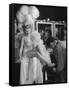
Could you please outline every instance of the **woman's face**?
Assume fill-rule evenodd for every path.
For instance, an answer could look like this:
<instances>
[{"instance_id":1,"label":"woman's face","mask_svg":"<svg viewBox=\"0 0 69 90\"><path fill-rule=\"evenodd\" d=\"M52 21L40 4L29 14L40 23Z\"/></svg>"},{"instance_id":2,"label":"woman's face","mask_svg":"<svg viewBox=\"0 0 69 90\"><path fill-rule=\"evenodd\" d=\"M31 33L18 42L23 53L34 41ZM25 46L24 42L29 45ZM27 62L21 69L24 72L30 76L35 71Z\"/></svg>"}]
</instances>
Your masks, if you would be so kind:
<instances>
[{"instance_id":1,"label":"woman's face","mask_svg":"<svg viewBox=\"0 0 69 90\"><path fill-rule=\"evenodd\" d=\"M24 28L24 33L27 35L31 33L32 29L32 25L30 23L26 23L23 28Z\"/></svg>"}]
</instances>

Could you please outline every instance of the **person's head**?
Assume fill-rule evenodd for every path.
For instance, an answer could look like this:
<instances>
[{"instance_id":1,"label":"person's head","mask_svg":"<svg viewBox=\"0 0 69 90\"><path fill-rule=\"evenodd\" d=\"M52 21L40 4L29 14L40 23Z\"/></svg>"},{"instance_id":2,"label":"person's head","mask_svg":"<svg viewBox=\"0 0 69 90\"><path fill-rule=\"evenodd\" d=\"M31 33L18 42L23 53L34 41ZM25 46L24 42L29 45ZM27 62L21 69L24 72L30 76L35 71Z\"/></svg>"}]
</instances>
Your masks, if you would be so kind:
<instances>
[{"instance_id":1,"label":"person's head","mask_svg":"<svg viewBox=\"0 0 69 90\"><path fill-rule=\"evenodd\" d=\"M34 26L34 22L30 15L28 15L24 18L26 18L23 24L23 32L27 35L31 33L32 31L33 33Z\"/></svg>"},{"instance_id":2,"label":"person's head","mask_svg":"<svg viewBox=\"0 0 69 90\"><path fill-rule=\"evenodd\" d=\"M47 31L49 30L45 31L45 37L49 37L49 31Z\"/></svg>"},{"instance_id":3,"label":"person's head","mask_svg":"<svg viewBox=\"0 0 69 90\"><path fill-rule=\"evenodd\" d=\"M51 48L54 48L56 44L54 38L51 38L50 43Z\"/></svg>"},{"instance_id":4,"label":"person's head","mask_svg":"<svg viewBox=\"0 0 69 90\"><path fill-rule=\"evenodd\" d=\"M25 34L29 34L33 31L34 27L34 23L35 19L39 16L39 13L38 9L34 6L21 6L20 10L18 11L16 16L18 21L21 25L23 29L23 31Z\"/></svg>"},{"instance_id":5,"label":"person's head","mask_svg":"<svg viewBox=\"0 0 69 90\"><path fill-rule=\"evenodd\" d=\"M42 35L43 37L44 32L42 29L40 32L41 37Z\"/></svg>"}]
</instances>

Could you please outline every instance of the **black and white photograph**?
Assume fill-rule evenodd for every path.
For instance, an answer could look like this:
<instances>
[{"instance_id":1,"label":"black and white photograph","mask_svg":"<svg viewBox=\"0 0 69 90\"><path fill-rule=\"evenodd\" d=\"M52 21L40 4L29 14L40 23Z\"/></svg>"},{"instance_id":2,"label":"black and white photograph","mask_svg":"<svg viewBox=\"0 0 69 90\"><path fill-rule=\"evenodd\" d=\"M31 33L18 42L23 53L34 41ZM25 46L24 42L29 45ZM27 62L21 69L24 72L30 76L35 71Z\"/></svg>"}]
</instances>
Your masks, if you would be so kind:
<instances>
[{"instance_id":1,"label":"black and white photograph","mask_svg":"<svg viewBox=\"0 0 69 90\"><path fill-rule=\"evenodd\" d=\"M14 86L34 85L53 84L67 83L67 7L63 6L40 5L28 4L10 4L9 7L9 52L10 50L9 57L9 85Z\"/></svg>"}]
</instances>

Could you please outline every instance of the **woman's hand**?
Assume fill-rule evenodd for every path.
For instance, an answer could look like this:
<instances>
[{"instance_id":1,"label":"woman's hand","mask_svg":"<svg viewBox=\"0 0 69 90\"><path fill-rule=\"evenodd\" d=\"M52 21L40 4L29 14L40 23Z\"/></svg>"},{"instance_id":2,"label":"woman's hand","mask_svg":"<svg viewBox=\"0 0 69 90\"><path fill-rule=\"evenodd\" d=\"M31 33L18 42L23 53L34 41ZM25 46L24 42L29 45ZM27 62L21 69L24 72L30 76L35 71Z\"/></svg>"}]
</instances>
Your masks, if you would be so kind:
<instances>
[{"instance_id":1,"label":"woman's hand","mask_svg":"<svg viewBox=\"0 0 69 90\"><path fill-rule=\"evenodd\" d=\"M54 66L53 71L56 72L56 68Z\"/></svg>"},{"instance_id":2,"label":"woman's hand","mask_svg":"<svg viewBox=\"0 0 69 90\"><path fill-rule=\"evenodd\" d=\"M16 63L21 63L21 60L20 59L15 62Z\"/></svg>"},{"instance_id":3,"label":"woman's hand","mask_svg":"<svg viewBox=\"0 0 69 90\"><path fill-rule=\"evenodd\" d=\"M50 67L54 67L55 65L55 63L48 63L49 68Z\"/></svg>"},{"instance_id":4,"label":"woman's hand","mask_svg":"<svg viewBox=\"0 0 69 90\"><path fill-rule=\"evenodd\" d=\"M28 52L27 51L27 56L30 58L37 57L37 55L36 51L32 50Z\"/></svg>"},{"instance_id":5,"label":"woman's hand","mask_svg":"<svg viewBox=\"0 0 69 90\"><path fill-rule=\"evenodd\" d=\"M36 54L40 61L46 64L50 67L54 67L55 65L55 64L50 62L50 61L44 59L47 59L38 52L36 52Z\"/></svg>"},{"instance_id":6,"label":"woman's hand","mask_svg":"<svg viewBox=\"0 0 69 90\"><path fill-rule=\"evenodd\" d=\"M16 59L16 63L21 63L22 57L20 55L20 57L17 61Z\"/></svg>"}]
</instances>

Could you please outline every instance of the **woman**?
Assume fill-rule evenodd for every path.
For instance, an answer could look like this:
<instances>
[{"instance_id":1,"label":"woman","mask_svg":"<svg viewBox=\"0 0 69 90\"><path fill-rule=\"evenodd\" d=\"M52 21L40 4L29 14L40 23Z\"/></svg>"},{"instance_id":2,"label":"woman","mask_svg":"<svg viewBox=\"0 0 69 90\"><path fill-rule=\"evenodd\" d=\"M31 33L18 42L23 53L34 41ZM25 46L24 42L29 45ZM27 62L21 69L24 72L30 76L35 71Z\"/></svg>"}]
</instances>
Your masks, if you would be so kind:
<instances>
[{"instance_id":1,"label":"woman","mask_svg":"<svg viewBox=\"0 0 69 90\"><path fill-rule=\"evenodd\" d=\"M23 19L23 22L22 23L23 23L22 28L23 28L23 36L21 41L21 48L20 48L20 60L19 61L21 63L21 69L20 70L22 70L20 71L20 84L32 84L35 81L35 83L43 83L43 73L42 73L42 67L44 64L47 64L48 66L54 66L54 64L52 64L49 56L49 53L46 51L45 47L44 48L43 41L40 39L41 37L40 36L40 34L37 31L34 30L34 21L36 19L36 17L38 17L38 14L39 14L38 9L36 7L30 6L30 7L25 6L25 7L24 6L20 9L20 12L23 15L23 17L21 15L22 19L20 18L20 15L17 17L20 18L19 20L21 19L22 22L22 19ZM28 11L28 13L26 13L26 14L25 13L23 14L23 10L24 8L27 8ZM31 14L35 12L35 14ZM24 17L24 19L23 18ZM23 8L24 7L24 8ZM23 8L23 9L22 9ZM21 11L22 10L22 11ZM26 11L26 10L25 10ZM35 10L35 11L34 11ZM34 12L33 12L34 11ZM38 13L38 14L37 13ZM25 14L25 15L24 15ZM35 16L34 16L35 15Z\"/></svg>"}]
</instances>

